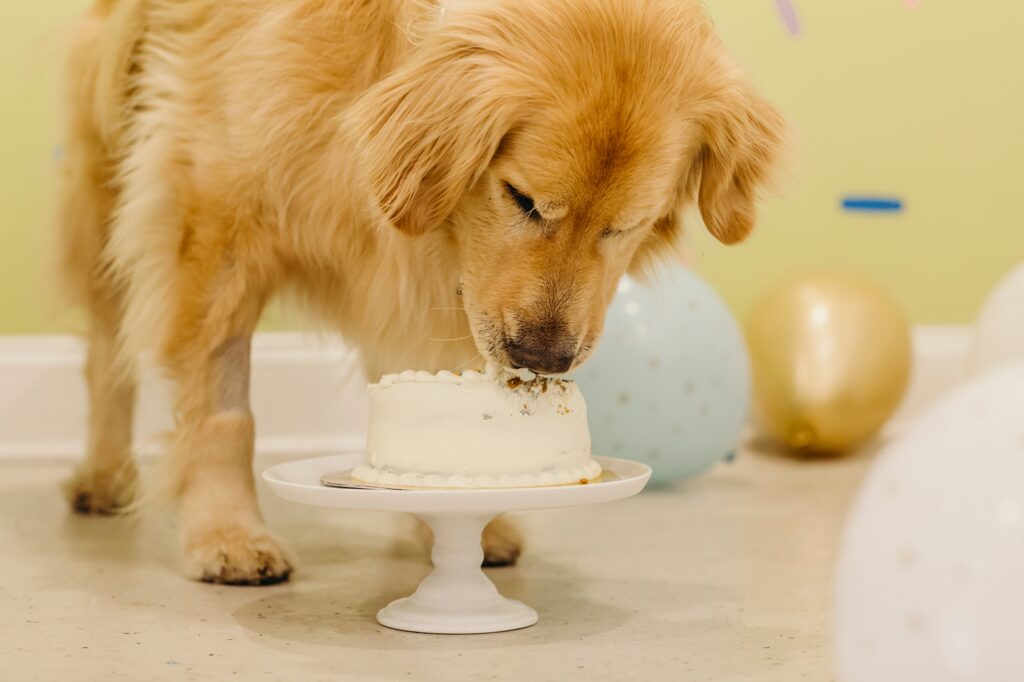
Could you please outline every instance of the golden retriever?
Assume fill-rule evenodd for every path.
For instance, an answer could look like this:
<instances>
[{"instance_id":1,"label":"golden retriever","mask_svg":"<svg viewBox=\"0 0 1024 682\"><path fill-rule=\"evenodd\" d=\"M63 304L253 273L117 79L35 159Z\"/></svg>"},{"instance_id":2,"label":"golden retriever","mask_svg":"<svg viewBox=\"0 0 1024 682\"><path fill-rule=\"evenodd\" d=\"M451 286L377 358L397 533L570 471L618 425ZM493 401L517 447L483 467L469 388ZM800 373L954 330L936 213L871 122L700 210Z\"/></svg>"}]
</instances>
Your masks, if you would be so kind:
<instances>
[{"instance_id":1,"label":"golden retriever","mask_svg":"<svg viewBox=\"0 0 1024 682\"><path fill-rule=\"evenodd\" d=\"M668 251L680 232L680 212L696 201L708 229L726 244L743 240L754 224L755 195L780 151L783 122L730 61L698 1L688 0L99 0L75 28L69 59L69 112L61 215L62 271L68 288L89 313L87 375L91 405L87 456L67 486L70 502L80 512L110 512L131 503L137 474L130 455L135 359L146 352L159 362L176 386L176 431L169 444L163 484L180 500L187 573L198 580L259 585L286 579L294 562L284 544L267 530L258 509L252 470L254 427L248 396L250 340L266 301L279 291L295 292L360 351L369 377L396 370L477 367L487 361L557 374L583 363L597 343L618 278ZM484 540L490 562L513 561L519 540L507 527L492 526Z\"/></svg>"}]
</instances>

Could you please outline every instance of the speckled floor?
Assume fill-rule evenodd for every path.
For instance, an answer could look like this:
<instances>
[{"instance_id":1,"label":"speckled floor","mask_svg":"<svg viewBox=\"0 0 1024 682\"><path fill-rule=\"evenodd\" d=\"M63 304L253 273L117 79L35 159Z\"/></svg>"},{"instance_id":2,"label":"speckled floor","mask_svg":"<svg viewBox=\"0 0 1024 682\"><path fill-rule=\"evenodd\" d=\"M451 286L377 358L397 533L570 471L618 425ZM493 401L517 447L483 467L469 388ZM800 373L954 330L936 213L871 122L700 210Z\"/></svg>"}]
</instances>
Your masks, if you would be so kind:
<instances>
[{"instance_id":1,"label":"speckled floor","mask_svg":"<svg viewBox=\"0 0 1024 682\"><path fill-rule=\"evenodd\" d=\"M548 680L825 681L833 678L828 638L830 579L844 515L869 462L870 454L807 463L747 450L736 461L692 482L604 506L522 514L529 545L518 567L488 570L502 592L536 607L542 620L535 627L504 634L447 637L394 632L376 624L372 615L389 600L409 593L430 568L406 517L372 513L342 513L295 506L264 495L264 511L272 528L291 542L303 561L289 584L259 588L221 587L188 582L178 573L174 526L168 518L83 518L66 513L57 487L69 466L0 463L0 545L4 557L0 597L0 679L7 680L305 680Z\"/></svg>"}]
</instances>

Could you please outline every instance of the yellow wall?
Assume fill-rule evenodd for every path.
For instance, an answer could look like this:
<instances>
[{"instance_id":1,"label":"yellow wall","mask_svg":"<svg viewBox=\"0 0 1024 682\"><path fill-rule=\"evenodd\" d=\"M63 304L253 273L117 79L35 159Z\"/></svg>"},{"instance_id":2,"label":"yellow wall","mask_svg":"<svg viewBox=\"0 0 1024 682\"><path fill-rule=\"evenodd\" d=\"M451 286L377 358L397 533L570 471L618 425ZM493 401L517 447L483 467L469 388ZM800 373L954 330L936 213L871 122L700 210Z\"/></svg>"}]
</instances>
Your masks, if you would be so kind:
<instances>
[{"instance_id":1,"label":"yellow wall","mask_svg":"<svg viewBox=\"0 0 1024 682\"><path fill-rule=\"evenodd\" d=\"M54 156L60 119L58 78L63 38L71 18L89 3L85 0L46 0L42 2L2 0L0 4L0 90L3 107L0 111L0 333L29 333L68 328L68 316L59 314L44 267L54 195Z\"/></svg>"},{"instance_id":2,"label":"yellow wall","mask_svg":"<svg viewBox=\"0 0 1024 682\"><path fill-rule=\"evenodd\" d=\"M796 149L783 194L764 205L760 229L748 244L728 250L694 234L694 262L742 315L765 288L791 273L807 269L839 267L865 273L889 288L917 323L969 322L989 287L1024 254L1024 227L1018 213L1024 151L1024 88L1020 88L1024 51L1017 43L1024 20L1024 3L1008 0L977 2L922 0L914 10L903 0L858 0L854 2L791 0L800 21L801 33L792 37L781 19L775 0L709 0L708 4L728 45L792 122ZM4 106L0 116L3 156L0 169L0 334L67 329L70 318L55 311L43 267L47 226L53 200L52 161L58 126L57 70L62 33L70 19L88 0L7 1L0 3L0 75ZM847 193L896 195L906 202L905 212L892 216L851 215L839 209L840 198Z\"/></svg>"},{"instance_id":3,"label":"yellow wall","mask_svg":"<svg viewBox=\"0 0 1024 682\"><path fill-rule=\"evenodd\" d=\"M792 0L802 26L799 36L791 37L782 22L774 0L709 0L720 31L739 59L791 120L796 146L786 193L765 205L758 231L750 242L734 250L716 247L703 238L697 239L696 264L742 314L771 285L796 270L838 267L867 274L889 289L917 323L960 323L972 320L988 289L1016 262L1024 260L1024 222L1021 218L1021 186L1024 181L1024 79L1024 49L1020 41L1024 4L1013 0L966 1L918 0L913 10L906 0ZM854 192L892 194L905 199L905 213L889 217L846 214L839 209L840 196Z\"/></svg>"}]
</instances>

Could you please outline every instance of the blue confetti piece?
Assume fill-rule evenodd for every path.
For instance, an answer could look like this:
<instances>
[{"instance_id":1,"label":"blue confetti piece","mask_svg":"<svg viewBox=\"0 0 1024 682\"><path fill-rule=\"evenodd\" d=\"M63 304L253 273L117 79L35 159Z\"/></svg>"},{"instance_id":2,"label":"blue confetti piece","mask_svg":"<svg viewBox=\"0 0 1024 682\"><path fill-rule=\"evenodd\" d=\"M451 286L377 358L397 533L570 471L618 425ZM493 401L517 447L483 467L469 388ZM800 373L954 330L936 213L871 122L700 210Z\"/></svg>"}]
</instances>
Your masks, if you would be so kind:
<instances>
[{"instance_id":1,"label":"blue confetti piece","mask_svg":"<svg viewBox=\"0 0 1024 682\"><path fill-rule=\"evenodd\" d=\"M902 200L897 198L873 197L850 196L842 198L842 208L847 211L854 212L875 212L892 213L901 212L904 207Z\"/></svg>"}]
</instances>

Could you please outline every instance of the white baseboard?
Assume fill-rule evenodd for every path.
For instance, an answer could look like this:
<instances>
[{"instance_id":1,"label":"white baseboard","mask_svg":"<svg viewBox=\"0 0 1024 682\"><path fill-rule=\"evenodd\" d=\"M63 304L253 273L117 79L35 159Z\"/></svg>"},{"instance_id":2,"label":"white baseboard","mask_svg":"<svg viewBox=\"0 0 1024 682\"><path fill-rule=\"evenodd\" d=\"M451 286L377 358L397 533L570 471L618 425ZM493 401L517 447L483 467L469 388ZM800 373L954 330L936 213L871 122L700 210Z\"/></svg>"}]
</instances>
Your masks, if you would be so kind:
<instances>
[{"instance_id":1,"label":"white baseboard","mask_svg":"<svg viewBox=\"0 0 1024 682\"><path fill-rule=\"evenodd\" d=\"M257 424L257 453L307 455L360 449L364 445L367 414L365 382L355 353L338 341L319 336L299 333L264 333L254 338L252 370L252 402ZM83 348L79 340L66 336L0 336L0 459L70 459L82 456L87 406L81 371ZM928 402L960 380L970 344L970 328L924 326L914 330L915 369L905 401L890 426L896 429ZM137 451L144 454L159 450L158 435L171 428L166 387L154 372L144 373L136 415Z\"/></svg>"},{"instance_id":2,"label":"white baseboard","mask_svg":"<svg viewBox=\"0 0 1024 682\"><path fill-rule=\"evenodd\" d=\"M252 405L257 425L257 452L261 454L309 454L357 450L363 446L368 408L365 397L365 380L355 352L338 342L320 336L295 333L263 333L254 338L252 364ZM42 458L57 459L77 458L83 453L87 408L84 382L82 378L83 344L71 336L0 336L0 459ZM168 388L155 371L143 373L136 413L136 450L143 454L159 451L159 436L171 427Z\"/></svg>"},{"instance_id":3,"label":"white baseboard","mask_svg":"<svg viewBox=\"0 0 1024 682\"><path fill-rule=\"evenodd\" d=\"M943 326L931 325L914 327L912 336L914 360L913 370L907 392L900 407L890 421L887 429L888 433L898 432L908 421L935 399L962 381L965 375L972 341L972 327L965 325L955 325Z\"/></svg>"}]
</instances>

